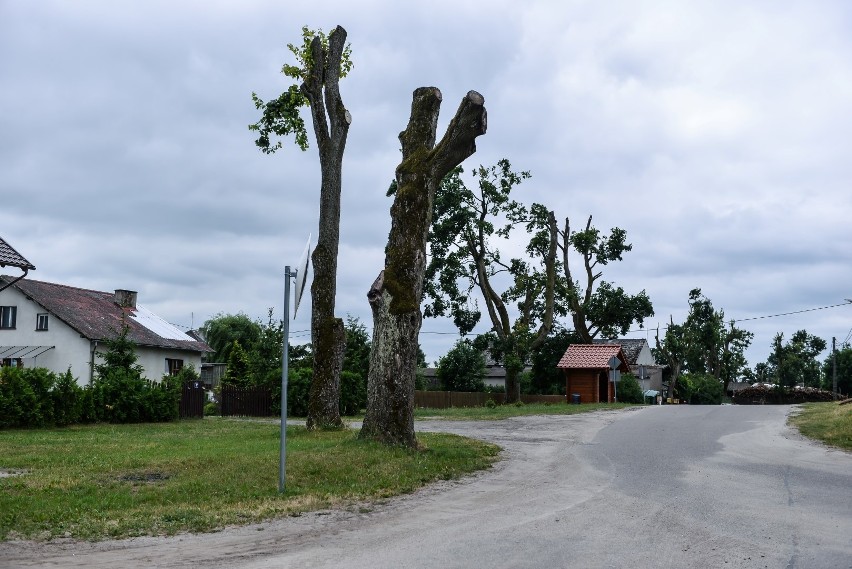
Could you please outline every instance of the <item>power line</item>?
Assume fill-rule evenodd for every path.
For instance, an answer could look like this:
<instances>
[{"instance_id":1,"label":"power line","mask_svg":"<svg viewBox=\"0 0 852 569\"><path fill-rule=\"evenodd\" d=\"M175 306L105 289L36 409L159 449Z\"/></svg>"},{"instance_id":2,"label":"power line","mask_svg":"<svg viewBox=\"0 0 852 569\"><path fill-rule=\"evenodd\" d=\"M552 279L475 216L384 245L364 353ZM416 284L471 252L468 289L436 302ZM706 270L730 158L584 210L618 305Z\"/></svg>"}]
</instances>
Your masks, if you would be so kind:
<instances>
[{"instance_id":1,"label":"power line","mask_svg":"<svg viewBox=\"0 0 852 569\"><path fill-rule=\"evenodd\" d=\"M769 315L733 320L733 322L740 322L784 316L797 314L827 309L836 307L841 306L846 306L850 305L850 302L846 302L832 305L789 312Z\"/></svg>"}]
</instances>

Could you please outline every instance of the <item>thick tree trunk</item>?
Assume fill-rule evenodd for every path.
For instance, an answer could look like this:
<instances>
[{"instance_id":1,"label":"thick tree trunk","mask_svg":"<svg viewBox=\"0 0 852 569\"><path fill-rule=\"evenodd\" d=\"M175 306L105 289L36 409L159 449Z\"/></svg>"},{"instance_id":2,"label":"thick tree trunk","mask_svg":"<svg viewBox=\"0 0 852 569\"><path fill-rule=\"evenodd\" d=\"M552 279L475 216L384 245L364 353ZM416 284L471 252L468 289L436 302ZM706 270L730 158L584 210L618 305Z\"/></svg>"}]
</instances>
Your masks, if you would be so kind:
<instances>
[{"instance_id":1,"label":"thick tree trunk","mask_svg":"<svg viewBox=\"0 0 852 569\"><path fill-rule=\"evenodd\" d=\"M343 426L339 411L340 377L345 348L345 333L343 321L334 316L341 194L342 160L351 118L341 99L338 86L340 63L346 39L346 31L339 26L329 34L328 51L324 50L319 38L314 39L311 46L313 66L301 89L309 101L321 164L321 186L318 242L312 256L314 275L311 287L312 303L311 333L314 361L314 368L306 424L309 429Z\"/></svg>"},{"instance_id":2,"label":"thick tree trunk","mask_svg":"<svg viewBox=\"0 0 852 569\"><path fill-rule=\"evenodd\" d=\"M518 377L518 372L514 369L506 368L505 385L506 395L505 402L508 404L520 401L520 383Z\"/></svg>"},{"instance_id":3,"label":"thick tree trunk","mask_svg":"<svg viewBox=\"0 0 852 569\"><path fill-rule=\"evenodd\" d=\"M462 101L442 140L435 146L437 123L442 96L436 87L423 87L414 92L410 119L407 128L399 135L403 157L396 171L397 190L391 210L391 227L386 252L385 269L381 272L368 293L374 324L368 380L368 396L367 409L360 436L377 440L387 444L399 444L414 448L417 444L413 426L414 384L421 316L420 310L426 261L426 247L435 193L443 177L475 151L475 138L486 132L486 115L483 96L471 90Z\"/></svg>"}]
</instances>

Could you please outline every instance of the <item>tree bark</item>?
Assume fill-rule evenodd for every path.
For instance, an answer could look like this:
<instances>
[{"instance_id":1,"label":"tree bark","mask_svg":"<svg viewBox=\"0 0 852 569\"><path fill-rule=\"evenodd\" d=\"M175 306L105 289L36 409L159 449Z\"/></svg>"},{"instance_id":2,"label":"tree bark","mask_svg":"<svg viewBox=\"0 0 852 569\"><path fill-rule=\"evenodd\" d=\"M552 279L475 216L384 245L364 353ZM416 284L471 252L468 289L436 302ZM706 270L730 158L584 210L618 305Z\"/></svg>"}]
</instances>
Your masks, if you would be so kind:
<instances>
[{"instance_id":1,"label":"tree bark","mask_svg":"<svg viewBox=\"0 0 852 569\"><path fill-rule=\"evenodd\" d=\"M399 137L402 147L402 160L396 170L397 190L391 210L391 227L386 250L385 267L371 287L368 298L373 314L374 327L369 369L367 409L360 436L385 443L416 447L417 443L413 427L414 386L419 334L422 318L420 311L426 262L426 245L432 216L434 196L441 181L453 168L475 152L475 138L485 133L487 120L483 96L471 90L463 99L443 138L435 145L438 118L442 96L436 87L421 87L414 92L409 123Z\"/></svg>"},{"instance_id":2,"label":"tree bark","mask_svg":"<svg viewBox=\"0 0 852 569\"><path fill-rule=\"evenodd\" d=\"M550 237L548 251L544 258L546 277L544 289L545 311L542 322L538 330L529 342L523 336L524 331L528 329L531 319L530 315L535 293L528 289L527 296L522 305L522 314L514 326L509 326L508 313L504 303L497 304L493 312L489 304L489 314L496 312L500 314L499 320L492 316L493 329L507 349L504 356L506 404L520 401L520 385L519 376L530 353L534 352L543 344L552 327L555 298L556 262L559 234L554 212L548 211L548 227ZM480 271L480 287L485 295L484 285L491 287L486 272L483 267ZM512 365L507 365L507 357L512 354Z\"/></svg>"},{"instance_id":3,"label":"tree bark","mask_svg":"<svg viewBox=\"0 0 852 569\"><path fill-rule=\"evenodd\" d=\"M313 350L314 368L306 424L308 429L338 427L343 425L339 412L340 378L345 348L345 331L342 319L334 317L341 194L342 162L351 116L344 106L339 91L339 70L347 33L338 25L329 35L327 52L323 47L319 37L315 37L311 45L312 64L301 90L308 99L320 158L321 172L321 185L318 241L312 255L314 276L311 288L312 305L311 334Z\"/></svg>"}]
</instances>

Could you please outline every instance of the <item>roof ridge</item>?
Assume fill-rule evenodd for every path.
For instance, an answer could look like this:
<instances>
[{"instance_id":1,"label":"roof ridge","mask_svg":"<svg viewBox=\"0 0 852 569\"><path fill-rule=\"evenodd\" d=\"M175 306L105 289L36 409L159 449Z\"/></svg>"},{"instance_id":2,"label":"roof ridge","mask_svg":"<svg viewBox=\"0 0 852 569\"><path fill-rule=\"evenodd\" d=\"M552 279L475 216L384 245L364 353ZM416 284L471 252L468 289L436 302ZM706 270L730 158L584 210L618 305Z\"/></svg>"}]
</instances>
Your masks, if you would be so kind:
<instances>
[{"instance_id":1,"label":"roof ridge","mask_svg":"<svg viewBox=\"0 0 852 569\"><path fill-rule=\"evenodd\" d=\"M94 289L75 286L39 280L35 279L25 278L21 280L21 282L25 281L34 283L47 285L69 289L82 291L87 292L91 292L108 295L112 295L115 294L111 292L98 290Z\"/></svg>"}]
</instances>

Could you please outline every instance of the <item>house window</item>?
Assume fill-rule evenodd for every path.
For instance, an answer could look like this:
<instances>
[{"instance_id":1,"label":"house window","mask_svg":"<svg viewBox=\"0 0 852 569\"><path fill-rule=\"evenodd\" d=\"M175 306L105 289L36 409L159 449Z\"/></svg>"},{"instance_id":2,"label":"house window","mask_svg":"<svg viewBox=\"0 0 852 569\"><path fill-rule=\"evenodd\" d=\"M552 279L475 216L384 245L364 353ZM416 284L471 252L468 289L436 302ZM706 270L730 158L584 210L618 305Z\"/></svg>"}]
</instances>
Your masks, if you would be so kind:
<instances>
[{"instance_id":1,"label":"house window","mask_svg":"<svg viewBox=\"0 0 852 569\"><path fill-rule=\"evenodd\" d=\"M48 331L48 313L41 313L37 315L37 322L36 331Z\"/></svg>"},{"instance_id":2,"label":"house window","mask_svg":"<svg viewBox=\"0 0 852 569\"><path fill-rule=\"evenodd\" d=\"M19 368L23 367L23 362L21 358L2 358L2 367L15 367Z\"/></svg>"},{"instance_id":3,"label":"house window","mask_svg":"<svg viewBox=\"0 0 852 569\"><path fill-rule=\"evenodd\" d=\"M166 358L166 371L167 375L173 376L177 375L183 366L183 360L179 359Z\"/></svg>"},{"instance_id":4,"label":"house window","mask_svg":"<svg viewBox=\"0 0 852 569\"><path fill-rule=\"evenodd\" d=\"M12 329L16 328L16 306L0 306L0 329Z\"/></svg>"}]
</instances>

